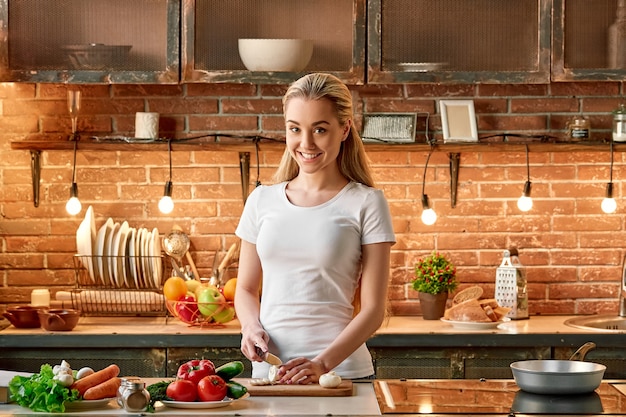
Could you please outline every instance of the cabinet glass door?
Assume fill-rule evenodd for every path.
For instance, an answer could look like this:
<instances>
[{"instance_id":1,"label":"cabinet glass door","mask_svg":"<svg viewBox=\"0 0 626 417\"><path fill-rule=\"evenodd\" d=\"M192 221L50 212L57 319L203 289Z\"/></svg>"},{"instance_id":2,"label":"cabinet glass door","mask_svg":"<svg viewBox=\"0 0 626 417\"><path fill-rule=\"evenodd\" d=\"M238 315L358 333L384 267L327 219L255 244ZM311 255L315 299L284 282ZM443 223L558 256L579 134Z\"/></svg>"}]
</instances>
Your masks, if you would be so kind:
<instances>
[{"instance_id":1,"label":"cabinet glass door","mask_svg":"<svg viewBox=\"0 0 626 417\"><path fill-rule=\"evenodd\" d=\"M368 8L368 82L431 82L536 83L549 82L550 52L550 0L370 0Z\"/></svg>"},{"instance_id":2,"label":"cabinet glass door","mask_svg":"<svg viewBox=\"0 0 626 417\"><path fill-rule=\"evenodd\" d=\"M74 0L52 1L30 0L4 0L0 6L2 32L8 34L2 41L0 69L0 81L64 82L81 83L176 83L179 79L179 56L178 37L180 17L180 0Z\"/></svg>"},{"instance_id":3,"label":"cabinet glass door","mask_svg":"<svg viewBox=\"0 0 626 417\"><path fill-rule=\"evenodd\" d=\"M364 80L365 44L365 0L184 0L182 33L183 81L200 82L247 82L278 83L291 82L304 73L316 71L333 73L347 83L362 84ZM305 39L313 41L313 53L305 68L300 72L266 71L249 71L240 59L238 42L239 38L266 39Z\"/></svg>"},{"instance_id":4,"label":"cabinet glass door","mask_svg":"<svg viewBox=\"0 0 626 417\"><path fill-rule=\"evenodd\" d=\"M626 0L554 0L553 23L553 60L552 77L553 81L596 80L617 80L622 81L626 76Z\"/></svg>"}]
</instances>

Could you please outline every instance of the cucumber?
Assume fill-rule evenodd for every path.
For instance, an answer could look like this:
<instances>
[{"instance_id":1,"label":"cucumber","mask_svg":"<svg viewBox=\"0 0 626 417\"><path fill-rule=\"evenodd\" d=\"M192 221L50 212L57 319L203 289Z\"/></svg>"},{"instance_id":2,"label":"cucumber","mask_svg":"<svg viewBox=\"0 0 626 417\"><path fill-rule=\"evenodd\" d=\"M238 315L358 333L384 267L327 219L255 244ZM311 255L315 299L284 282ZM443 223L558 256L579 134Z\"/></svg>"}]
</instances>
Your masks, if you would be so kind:
<instances>
[{"instance_id":1,"label":"cucumber","mask_svg":"<svg viewBox=\"0 0 626 417\"><path fill-rule=\"evenodd\" d=\"M240 361L233 361L225 364L219 367L215 371L215 373L227 382L241 374L244 370L244 364Z\"/></svg>"},{"instance_id":2,"label":"cucumber","mask_svg":"<svg viewBox=\"0 0 626 417\"><path fill-rule=\"evenodd\" d=\"M241 384L238 383L233 381L229 381L228 383L227 381L227 397L234 399L238 399L244 396L247 392L247 388Z\"/></svg>"}]
</instances>

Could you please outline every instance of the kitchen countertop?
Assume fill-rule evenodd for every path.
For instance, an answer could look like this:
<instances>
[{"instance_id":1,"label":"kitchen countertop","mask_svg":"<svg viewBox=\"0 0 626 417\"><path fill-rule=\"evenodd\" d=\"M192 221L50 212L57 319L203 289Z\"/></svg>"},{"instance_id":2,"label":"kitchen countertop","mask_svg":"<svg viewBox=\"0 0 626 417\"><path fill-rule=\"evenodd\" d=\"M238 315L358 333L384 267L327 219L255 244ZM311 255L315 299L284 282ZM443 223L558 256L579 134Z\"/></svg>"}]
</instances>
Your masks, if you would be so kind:
<instances>
[{"instance_id":1,"label":"kitchen countertop","mask_svg":"<svg viewBox=\"0 0 626 417\"><path fill-rule=\"evenodd\" d=\"M333 397L274 396L251 396L235 401L224 407L209 409L183 409L158 406L154 415L177 416L237 415L246 416L295 416L304 415L327 416L333 415L368 416L381 415L380 409L372 383L368 382L354 383L353 396ZM129 413L119 408L114 398L103 408L70 413L74 415L96 416L137 415L152 415L148 413ZM47 414L34 412L16 404L0 404L0 415L5 416L41 416ZM148 385L163 380L156 378L143 379ZM60 414L50 414L56 416Z\"/></svg>"},{"instance_id":2,"label":"kitchen countertop","mask_svg":"<svg viewBox=\"0 0 626 417\"><path fill-rule=\"evenodd\" d=\"M10 326L0 332L0 348L57 347L141 348L200 347L220 348L240 346L240 327L237 320L218 327L191 327L171 317L82 317L74 330L67 332L49 332L42 329L20 329ZM590 340L605 347L626 347L625 332L614 333L589 331L570 327L563 324L565 320L574 316L534 316L525 320L515 320L499 325L497 329L481 330L460 330L438 320L425 320L418 316L392 316L368 341L368 347L422 347L435 346L462 347L469 346L480 347L558 346L579 346ZM141 336L129 338L128 335Z\"/></svg>"}]
</instances>

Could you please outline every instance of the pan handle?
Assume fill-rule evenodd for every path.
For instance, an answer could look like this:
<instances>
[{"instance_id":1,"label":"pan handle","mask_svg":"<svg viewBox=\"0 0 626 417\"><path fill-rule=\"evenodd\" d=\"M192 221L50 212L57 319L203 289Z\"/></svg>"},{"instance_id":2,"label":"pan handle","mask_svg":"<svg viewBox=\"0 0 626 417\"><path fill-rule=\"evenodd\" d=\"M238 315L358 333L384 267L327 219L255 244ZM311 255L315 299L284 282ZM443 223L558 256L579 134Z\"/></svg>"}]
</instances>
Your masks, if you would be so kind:
<instances>
[{"instance_id":1,"label":"pan handle","mask_svg":"<svg viewBox=\"0 0 626 417\"><path fill-rule=\"evenodd\" d=\"M594 342L586 342L586 343L576 350L569 359L569 360L574 361L584 361L586 354L591 350L595 349L596 345Z\"/></svg>"}]
</instances>

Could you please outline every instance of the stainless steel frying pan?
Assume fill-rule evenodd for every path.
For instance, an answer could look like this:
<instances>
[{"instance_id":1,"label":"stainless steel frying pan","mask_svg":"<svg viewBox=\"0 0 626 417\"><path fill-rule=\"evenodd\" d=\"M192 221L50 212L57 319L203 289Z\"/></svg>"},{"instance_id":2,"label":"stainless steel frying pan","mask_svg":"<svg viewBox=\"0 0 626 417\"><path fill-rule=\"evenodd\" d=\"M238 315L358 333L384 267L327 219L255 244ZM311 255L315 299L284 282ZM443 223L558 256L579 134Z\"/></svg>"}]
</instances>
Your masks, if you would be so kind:
<instances>
[{"instance_id":1,"label":"stainless steel frying pan","mask_svg":"<svg viewBox=\"0 0 626 417\"><path fill-rule=\"evenodd\" d=\"M524 391L539 394L579 394L592 392L599 387L606 370L605 365L579 360L531 360L514 362L510 365L516 384ZM588 350L596 346L590 342L582 346L580 350L584 348ZM578 357L576 352L572 357Z\"/></svg>"}]
</instances>

